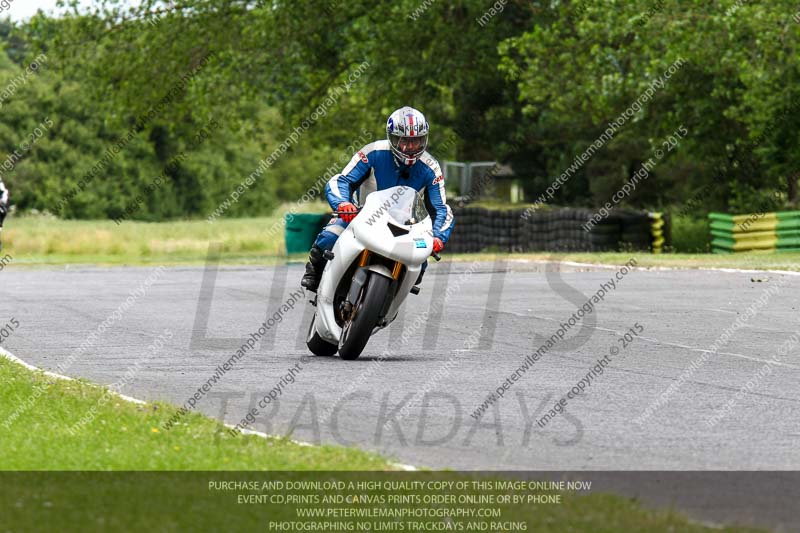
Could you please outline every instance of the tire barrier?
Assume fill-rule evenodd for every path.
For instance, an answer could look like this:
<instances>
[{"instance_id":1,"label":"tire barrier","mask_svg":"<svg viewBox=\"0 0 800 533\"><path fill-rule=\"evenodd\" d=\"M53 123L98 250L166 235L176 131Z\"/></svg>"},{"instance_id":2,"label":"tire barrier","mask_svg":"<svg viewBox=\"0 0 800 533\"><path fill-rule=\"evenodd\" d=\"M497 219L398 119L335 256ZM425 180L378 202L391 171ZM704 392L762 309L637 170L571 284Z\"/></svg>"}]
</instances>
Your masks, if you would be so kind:
<instances>
[{"instance_id":1,"label":"tire barrier","mask_svg":"<svg viewBox=\"0 0 800 533\"><path fill-rule=\"evenodd\" d=\"M717 253L729 253L759 250L766 251L800 251L800 211L777 212L731 215L719 213L709 213L712 241L712 252Z\"/></svg>"},{"instance_id":2,"label":"tire barrier","mask_svg":"<svg viewBox=\"0 0 800 533\"><path fill-rule=\"evenodd\" d=\"M512 252L532 252L536 251L565 252L651 250L656 242L660 251L668 240L668 219L660 215L634 211L615 212L598 222L587 231L584 227L596 212L592 210L579 208L565 208L531 213L528 218L523 218L524 209L491 210L483 207L453 207L455 225L446 249L455 253L469 253L487 251Z\"/></svg>"}]
</instances>

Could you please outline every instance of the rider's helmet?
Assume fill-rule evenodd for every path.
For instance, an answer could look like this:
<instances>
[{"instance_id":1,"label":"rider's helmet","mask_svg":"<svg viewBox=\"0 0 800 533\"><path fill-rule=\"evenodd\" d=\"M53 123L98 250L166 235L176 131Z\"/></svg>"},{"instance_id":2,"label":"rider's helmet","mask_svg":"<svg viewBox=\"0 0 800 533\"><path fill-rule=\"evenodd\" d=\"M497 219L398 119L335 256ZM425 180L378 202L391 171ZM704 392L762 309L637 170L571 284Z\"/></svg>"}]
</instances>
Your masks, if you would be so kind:
<instances>
[{"instance_id":1,"label":"rider's helmet","mask_svg":"<svg viewBox=\"0 0 800 533\"><path fill-rule=\"evenodd\" d=\"M414 164L427 147L429 128L428 122L419 110L406 106L393 112L387 122L387 135L393 155L399 164L410 166Z\"/></svg>"}]
</instances>

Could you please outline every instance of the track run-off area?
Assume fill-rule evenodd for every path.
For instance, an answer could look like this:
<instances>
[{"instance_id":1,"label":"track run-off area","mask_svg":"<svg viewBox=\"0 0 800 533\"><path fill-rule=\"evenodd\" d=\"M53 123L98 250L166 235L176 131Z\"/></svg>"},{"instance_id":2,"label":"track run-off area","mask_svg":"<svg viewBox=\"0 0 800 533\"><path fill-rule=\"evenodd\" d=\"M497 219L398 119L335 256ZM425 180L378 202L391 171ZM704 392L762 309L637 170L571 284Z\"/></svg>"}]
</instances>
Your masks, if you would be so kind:
<instances>
[{"instance_id":1,"label":"track run-off area","mask_svg":"<svg viewBox=\"0 0 800 533\"><path fill-rule=\"evenodd\" d=\"M796 470L800 460L800 312L800 276L792 273L709 270L666 270L502 260L477 263L443 261L428 268L419 297L411 295L397 322L374 336L358 361L313 357L304 345L312 308L299 290L301 264L272 267L141 267L131 268L5 269L0 280L2 323L14 318L16 326L3 340L2 346L30 365L106 385L124 380L123 394L140 399L166 401L245 428L312 443L339 444L379 452L397 461L422 467L467 470L583 471ZM23 409L9 429L24 429Z\"/></svg>"}]
</instances>

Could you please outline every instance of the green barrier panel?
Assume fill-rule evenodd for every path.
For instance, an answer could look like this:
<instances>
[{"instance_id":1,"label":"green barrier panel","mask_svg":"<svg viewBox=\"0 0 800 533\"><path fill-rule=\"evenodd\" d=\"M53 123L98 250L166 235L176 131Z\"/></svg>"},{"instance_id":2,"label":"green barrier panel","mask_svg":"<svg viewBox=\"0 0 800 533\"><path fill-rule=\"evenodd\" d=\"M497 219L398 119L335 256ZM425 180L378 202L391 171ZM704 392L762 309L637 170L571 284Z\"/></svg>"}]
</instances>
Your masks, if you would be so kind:
<instances>
[{"instance_id":1,"label":"green barrier panel","mask_svg":"<svg viewBox=\"0 0 800 533\"><path fill-rule=\"evenodd\" d=\"M331 218L330 214L318 214L300 213L295 215L289 214L285 214L285 242L287 254L300 253L308 252L321 229Z\"/></svg>"},{"instance_id":2,"label":"green barrier panel","mask_svg":"<svg viewBox=\"0 0 800 533\"><path fill-rule=\"evenodd\" d=\"M779 230L800 230L800 218L789 218L785 219L779 219L777 226Z\"/></svg>"},{"instance_id":3,"label":"green barrier panel","mask_svg":"<svg viewBox=\"0 0 800 533\"><path fill-rule=\"evenodd\" d=\"M758 231L766 231L775 230L778 226L779 222L775 219L760 219L755 221L735 223L719 221L712 221L710 227L713 229L728 231L732 233L744 233Z\"/></svg>"},{"instance_id":4,"label":"green barrier panel","mask_svg":"<svg viewBox=\"0 0 800 533\"><path fill-rule=\"evenodd\" d=\"M779 235L777 242L777 248L795 247L800 246L800 237L792 236L794 237L780 237Z\"/></svg>"},{"instance_id":5,"label":"green barrier panel","mask_svg":"<svg viewBox=\"0 0 800 533\"><path fill-rule=\"evenodd\" d=\"M758 239L766 237L776 237L778 234L774 231L758 231L750 233L733 233L729 231L724 231L712 228L711 234L715 237L732 240L738 242L755 239Z\"/></svg>"},{"instance_id":6,"label":"green barrier panel","mask_svg":"<svg viewBox=\"0 0 800 533\"><path fill-rule=\"evenodd\" d=\"M736 215L732 215L720 213L710 213L708 216L711 220L730 223L739 224L745 223L749 220L775 219L783 221L784 220L800 220L800 211L783 211L781 212L755 213Z\"/></svg>"},{"instance_id":7,"label":"green barrier panel","mask_svg":"<svg viewBox=\"0 0 800 533\"><path fill-rule=\"evenodd\" d=\"M789 211L785 212L758 213L739 215L731 215L720 213L710 213L709 217L712 240L712 250L716 253L727 253L751 250L755 251L796 250L800 244L800 211Z\"/></svg>"},{"instance_id":8,"label":"green barrier panel","mask_svg":"<svg viewBox=\"0 0 800 533\"><path fill-rule=\"evenodd\" d=\"M769 237L775 237L782 241L787 239L800 238L800 230L794 229L789 230L767 231L761 231L749 233L733 233L716 229L712 229L711 233L712 237L729 240L737 242L746 242L752 240L756 240Z\"/></svg>"}]
</instances>

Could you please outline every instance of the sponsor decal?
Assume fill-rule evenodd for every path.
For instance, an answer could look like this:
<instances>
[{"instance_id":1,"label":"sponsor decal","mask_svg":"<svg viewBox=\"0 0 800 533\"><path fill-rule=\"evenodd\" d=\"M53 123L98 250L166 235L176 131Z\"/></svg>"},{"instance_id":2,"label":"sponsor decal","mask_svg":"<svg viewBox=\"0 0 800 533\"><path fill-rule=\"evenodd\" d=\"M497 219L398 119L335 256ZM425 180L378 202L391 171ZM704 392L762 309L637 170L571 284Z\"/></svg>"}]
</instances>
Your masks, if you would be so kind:
<instances>
[{"instance_id":1,"label":"sponsor decal","mask_svg":"<svg viewBox=\"0 0 800 533\"><path fill-rule=\"evenodd\" d=\"M360 152L359 150L358 155L362 162L366 163L368 164L369 162L367 157L361 150Z\"/></svg>"},{"instance_id":2,"label":"sponsor decal","mask_svg":"<svg viewBox=\"0 0 800 533\"><path fill-rule=\"evenodd\" d=\"M427 245L424 238L414 238L416 248L420 248L422 249L427 248Z\"/></svg>"},{"instance_id":3,"label":"sponsor decal","mask_svg":"<svg viewBox=\"0 0 800 533\"><path fill-rule=\"evenodd\" d=\"M432 184L434 184L434 185L444 181L443 175L439 175L433 180Z\"/></svg>"}]
</instances>

